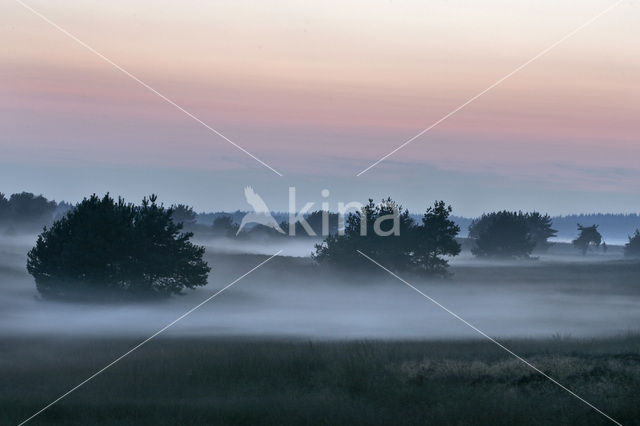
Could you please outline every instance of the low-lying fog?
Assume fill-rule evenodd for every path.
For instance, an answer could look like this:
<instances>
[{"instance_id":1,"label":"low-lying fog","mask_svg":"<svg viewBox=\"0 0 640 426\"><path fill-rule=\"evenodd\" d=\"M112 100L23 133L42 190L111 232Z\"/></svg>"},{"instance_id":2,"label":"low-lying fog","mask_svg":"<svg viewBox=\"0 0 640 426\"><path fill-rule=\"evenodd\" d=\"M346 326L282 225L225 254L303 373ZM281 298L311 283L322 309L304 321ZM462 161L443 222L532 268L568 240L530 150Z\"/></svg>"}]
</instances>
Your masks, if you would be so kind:
<instances>
[{"instance_id":1,"label":"low-lying fog","mask_svg":"<svg viewBox=\"0 0 640 426\"><path fill-rule=\"evenodd\" d=\"M479 337L475 332L383 271L372 265L373 273L368 275L336 273L315 266L306 258L313 248L314 241L293 242L279 246L254 243L240 244L222 240L207 243L209 264L213 267L208 286L162 302L112 305L64 303L39 300L33 279L25 271L26 254L36 237L14 237L0 241L0 335L125 335L148 336L162 327L262 261L262 256L232 254L247 251L260 254L272 254L284 247L283 257L274 259L181 321L166 333L173 335L208 335L296 336L314 338L454 338ZM454 263L455 276L448 281L430 281L412 276L408 279L427 294L490 335L504 337L548 337L556 334L578 336L600 336L635 331L640 323L640 291L630 284L625 286L597 277L584 285L570 272L532 281L530 274L559 266L550 254L536 262L523 262L522 279L514 274L513 264L480 263L465 255ZM577 266L584 260L574 255L573 260Z\"/></svg>"}]
</instances>

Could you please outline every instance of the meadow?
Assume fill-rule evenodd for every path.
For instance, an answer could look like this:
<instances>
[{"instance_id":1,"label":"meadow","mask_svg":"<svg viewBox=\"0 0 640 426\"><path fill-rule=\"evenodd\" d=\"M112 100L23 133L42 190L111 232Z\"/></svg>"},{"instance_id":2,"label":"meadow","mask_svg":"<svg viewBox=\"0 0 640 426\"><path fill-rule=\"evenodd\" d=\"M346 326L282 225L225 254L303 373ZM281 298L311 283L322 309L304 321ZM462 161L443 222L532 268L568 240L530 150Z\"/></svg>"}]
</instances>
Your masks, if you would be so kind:
<instances>
[{"instance_id":1,"label":"meadow","mask_svg":"<svg viewBox=\"0 0 640 426\"><path fill-rule=\"evenodd\" d=\"M489 342L478 340L452 341L367 341L317 342L297 340L162 338L151 342L37 417L30 424L85 425L267 424L386 425L444 424L539 425L555 424L603 425L611 422ZM568 339L559 337L543 340L509 340L504 343L621 423L627 425L638 424L640 377L640 335L626 335L607 339ZM10 339L2 341L0 404L0 424L17 424L134 345L137 341L122 339L60 339L54 340Z\"/></svg>"},{"instance_id":2,"label":"meadow","mask_svg":"<svg viewBox=\"0 0 640 426\"><path fill-rule=\"evenodd\" d=\"M349 424L542 425L551 424L584 425L611 424L609 420L379 269L358 272L323 269L305 257L285 256L277 258L65 398L28 423L37 425L316 424L336 425ZM493 262L478 261L464 254L452 264L450 278L432 280L411 272L402 276L618 421L626 425L640 424L640 336L637 332L640 319L640 263L620 258L620 249L613 246L607 254L578 255L559 244L538 260ZM63 303L40 300L23 265L30 239L0 243L0 276L4 291L0 297L0 425L20 423L218 289L266 258L264 254L233 254L210 242L206 258L214 268L207 287L162 302L124 305Z\"/></svg>"}]
</instances>

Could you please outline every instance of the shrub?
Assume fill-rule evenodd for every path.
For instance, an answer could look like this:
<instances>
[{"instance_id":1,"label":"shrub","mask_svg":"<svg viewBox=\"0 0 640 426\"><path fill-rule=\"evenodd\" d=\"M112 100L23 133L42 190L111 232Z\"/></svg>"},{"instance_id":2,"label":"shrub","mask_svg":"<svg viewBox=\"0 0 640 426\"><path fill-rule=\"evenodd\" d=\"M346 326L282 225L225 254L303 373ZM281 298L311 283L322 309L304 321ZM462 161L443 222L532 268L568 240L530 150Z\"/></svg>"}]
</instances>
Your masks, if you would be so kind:
<instances>
[{"instance_id":1,"label":"shrub","mask_svg":"<svg viewBox=\"0 0 640 426\"><path fill-rule=\"evenodd\" d=\"M127 203L121 198L116 201L107 194L102 199L94 194L80 203L39 235L36 245L28 254L27 270L34 277L38 291L46 298L62 299L132 296L144 297L163 296L180 293L186 288L191 289L206 285L209 267L203 259L205 248L191 244L192 233L181 233L182 224L173 223L171 210L157 204L157 197L153 195L139 206Z\"/></svg>"},{"instance_id":2,"label":"shrub","mask_svg":"<svg viewBox=\"0 0 640 426\"><path fill-rule=\"evenodd\" d=\"M389 198L376 205L371 200L361 211L348 215L344 232L328 236L322 244L316 245L316 252L313 256L316 261L351 267L355 265L372 266L356 250L361 251L386 267L398 270L417 268L429 274L445 274L449 263L443 256L454 256L460 253L460 245L455 239L460 229L449 217L453 209L442 201L436 202L433 207L429 207L423 217L421 225L415 225L408 212Z\"/></svg>"},{"instance_id":3,"label":"shrub","mask_svg":"<svg viewBox=\"0 0 640 426\"><path fill-rule=\"evenodd\" d=\"M472 248L472 253L479 257L520 258L525 258L529 257L536 244L532 237L528 221L526 215L521 212L502 211L484 215L478 221L474 221L470 227L470 236L475 238L475 247Z\"/></svg>"},{"instance_id":4,"label":"shrub","mask_svg":"<svg viewBox=\"0 0 640 426\"><path fill-rule=\"evenodd\" d=\"M184 229L193 229L197 222L197 215L192 208L186 205L181 204L171 206L172 216L172 220L177 224L182 223Z\"/></svg>"},{"instance_id":5,"label":"shrub","mask_svg":"<svg viewBox=\"0 0 640 426\"><path fill-rule=\"evenodd\" d=\"M501 246L506 244L513 245L514 241L502 241L508 236L503 234L500 230L496 228L501 217L509 216L511 220L504 220L504 225L512 226L514 222L522 222L526 226L528 238L533 244L534 248L525 255L528 256L533 249L540 251L546 251L550 245L548 239L557 236L557 231L552 226L552 219L548 214L543 215L537 211L527 213L502 211L488 214L483 214L480 218L473 220L469 228L469 237L476 240L479 239L481 234L486 235L488 226L494 227L493 232L497 232L501 235L493 235L496 251ZM485 256L524 257L522 253L513 255L493 253L482 253ZM486 247L491 252L495 250L490 247Z\"/></svg>"},{"instance_id":6,"label":"shrub","mask_svg":"<svg viewBox=\"0 0 640 426\"><path fill-rule=\"evenodd\" d=\"M580 232L579 236L571 242L575 247L581 250L583 255L587 255L586 254L588 250L591 245L598 247L602 244L602 236L598 230L598 225L595 225L588 227L578 224L578 229Z\"/></svg>"},{"instance_id":7,"label":"shrub","mask_svg":"<svg viewBox=\"0 0 640 426\"><path fill-rule=\"evenodd\" d=\"M633 236L629 236L629 242L625 246L625 256L630 257L636 257L636 258L640 257L640 230L636 230Z\"/></svg>"},{"instance_id":8,"label":"shrub","mask_svg":"<svg viewBox=\"0 0 640 426\"><path fill-rule=\"evenodd\" d=\"M237 232L240 226L234 222L231 216L223 215L215 218L212 225L212 233L216 236L235 237Z\"/></svg>"},{"instance_id":9,"label":"shrub","mask_svg":"<svg viewBox=\"0 0 640 426\"><path fill-rule=\"evenodd\" d=\"M535 251L547 251L550 245L547 239L557 237L557 230L552 228L552 219L548 214L542 215L540 212L533 212L524 214L529 231L530 236L535 245Z\"/></svg>"},{"instance_id":10,"label":"shrub","mask_svg":"<svg viewBox=\"0 0 640 426\"><path fill-rule=\"evenodd\" d=\"M330 235L320 244L316 245L316 251L313 257L316 261L346 266L369 266L370 262L366 260L356 251L359 250L388 267L396 269L405 269L411 262L410 256L411 250L411 229L413 222L407 210L403 211L401 206L389 198L376 205L372 199L359 211L348 215L343 232L334 235Z\"/></svg>"}]
</instances>

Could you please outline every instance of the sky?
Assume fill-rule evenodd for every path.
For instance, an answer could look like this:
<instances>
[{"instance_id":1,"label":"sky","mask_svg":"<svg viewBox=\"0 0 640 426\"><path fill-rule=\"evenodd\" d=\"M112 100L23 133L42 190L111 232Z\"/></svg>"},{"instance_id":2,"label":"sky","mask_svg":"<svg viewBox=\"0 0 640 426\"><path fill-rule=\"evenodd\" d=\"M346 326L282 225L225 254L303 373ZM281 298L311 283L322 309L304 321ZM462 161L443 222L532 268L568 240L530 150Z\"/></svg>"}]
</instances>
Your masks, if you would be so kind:
<instances>
[{"instance_id":1,"label":"sky","mask_svg":"<svg viewBox=\"0 0 640 426\"><path fill-rule=\"evenodd\" d=\"M361 176L355 175L616 2L599 0L573 1L354 1L350 2L242 1L59 1L23 0L32 8L281 173L276 174L13 0L0 3L0 192L32 191L59 200L77 201L92 192L119 194L133 201L155 192L167 203L184 202L200 211L248 209L242 188L252 185L274 211L288 209L288 188L295 185L299 204L328 202L332 210L339 203L391 196L413 211L423 210L437 198L453 204L455 214L470 216L497 209L535 209L555 214L586 212L640 212L640 1L625 1ZM331 192L327 199L319 195L324 188Z\"/></svg>"}]
</instances>

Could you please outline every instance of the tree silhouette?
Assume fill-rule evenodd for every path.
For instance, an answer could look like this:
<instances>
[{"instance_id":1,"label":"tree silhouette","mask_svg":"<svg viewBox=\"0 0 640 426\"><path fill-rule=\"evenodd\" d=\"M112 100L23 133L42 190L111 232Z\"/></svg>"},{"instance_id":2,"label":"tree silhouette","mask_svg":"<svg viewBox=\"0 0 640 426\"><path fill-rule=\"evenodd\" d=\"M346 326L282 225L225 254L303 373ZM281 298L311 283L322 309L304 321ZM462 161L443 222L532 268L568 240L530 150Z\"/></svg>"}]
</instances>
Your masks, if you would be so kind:
<instances>
[{"instance_id":1,"label":"tree silhouette","mask_svg":"<svg viewBox=\"0 0 640 426\"><path fill-rule=\"evenodd\" d=\"M461 250L461 246L455 239L461 228L449 219L453 207L445 205L444 201L436 201L433 207L429 207L422 218L422 225L414 228L413 259L414 263L422 268L427 272L433 274L444 274L448 266L448 261L442 256L455 256L459 254Z\"/></svg>"},{"instance_id":2,"label":"tree silhouette","mask_svg":"<svg viewBox=\"0 0 640 426\"><path fill-rule=\"evenodd\" d=\"M0 193L0 221L4 221L9 217L10 209L10 205L8 200L3 193Z\"/></svg>"},{"instance_id":3,"label":"tree silhouette","mask_svg":"<svg viewBox=\"0 0 640 426\"><path fill-rule=\"evenodd\" d=\"M404 269L411 264L411 230L413 222L409 215L408 211L388 197L382 200L380 204L375 204L372 199L359 212L351 213L347 217L343 235L339 234L330 235L320 244L316 245L316 252L312 257L319 262L350 266L366 264L362 256L358 254L357 249L379 261L386 266L397 269ZM394 233L394 223L398 225Z\"/></svg>"},{"instance_id":4,"label":"tree silhouette","mask_svg":"<svg viewBox=\"0 0 640 426\"><path fill-rule=\"evenodd\" d=\"M151 297L181 293L185 289L206 285L209 268L203 257L205 249L189 242L193 233L181 233L182 225L172 221L172 210L157 204L157 196L146 197L139 207L126 202L120 197L117 202L107 194L102 199L95 195L85 199L39 236L36 245L28 254L27 270L35 279L37 289L43 297L57 299L108 298L125 296Z\"/></svg>"},{"instance_id":5,"label":"tree silhouette","mask_svg":"<svg viewBox=\"0 0 640 426\"><path fill-rule=\"evenodd\" d=\"M525 214L525 220L527 224L530 236L535 245L535 250L540 251L546 251L550 245L547 239L556 237L558 231L552 228L552 218L547 214L543 215L540 213L535 211L530 213Z\"/></svg>"},{"instance_id":6,"label":"tree silhouette","mask_svg":"<svg viewBox=\"0 0 640 426\"><path fill-rule=\"evenodd\" d=\"M587 255L586 254L590 246L593 245L596 247L600 246L602 242L602 236L598 230L598 225L593 225L589 227L585 227L579 224L578 225L578 230L580 231L580 235L576 239L571 242L577 248L581 250L583 255Z\"/></svg>"},{"instance_id":7,"label":"tree silhouette","mask_svg":"<svg viewBox=\"0 0 640 426\"><path fill-rule=\"evenodd\" d=\"M319 262L351 267L359 265L369 267L370 263L358 254L357 249L388 267L397 270L404 270L415 268L430 274L444 274L449 263L443 256L454 256L460 253L460 245L455 239L460 229L453 221L449 219L452 209L442 201L438 201L426 210L420 225L415 225L409 215L408 211L389 198L376 205L371 199L360 211L347 216L344 232L330 235L320 244L316 245L316 251L313 257Z\"/></svg>"},{"instance_id":8,"label":"tree silhouette","mask_svg":"<svg viewBox=\"0 0 640 426\"><path fill-rule=\"evenodd\" d=\"M23 192L14 194L7 199L5 195L0 192L0 222L8 223L11 230L16 227L21 228L41 227L50 222L57 207L56 201L50 201L41 195L35 196L33 193Z\"/></svg>"},{"instance_id":9,"label":"tree silhouette","mask_svg":"<svg viewBox=\"0 0 640 426\"><path fill-rule=\"evenodd\" d=\"M529 257L536 244L533 239L526 215L521 212L500 211L488 214L484 214L479 220L475 221L471 224L469 233L470 237L475 239L475 246L471 250L473 254L479 257L518 258L525 258Z\"/></svg>"},{"instance_id":10,"label":"tree silhouette","mask_svg":"<svg viewBox=\"0 0 640 426\"><path fill-rule=\"evenodd\" d=\"M191 229L196 224L196 220L197 214L193 211L192 207L182 204L172 205L171 208L172 214L172 218L173 222L177 224L182 223L185 229Z\"/></svg>"},{"instance_id":11,"label":"tree silhouette","mask_svg":"<svg viewBox=\"0 0 640 426\"><path fill-rule=\"evenodd\" d=\"M636 229L636 230L633 236L629 236L629 240L625 247L625 256L629 257L633 257L637 258L640 257L640 230Z\"/></svg>"},{"instance_id":12,"label":"tree silhouette","mask_svg":"<svg viewBox=\"0 0 640 426\"><path fill-rule=\"evenodd\" d=\"M216 236L234 237L239 227L239 225L234 222L231 216L223 215L215 218L212 225L212 233Z\"/></svg>"},{"instance_id":13,"label":"tree silhouette","mask_svg":"<svg viewBox=\"0 0 640 426\"><path fill-rule=\"evenodd\" d=\"M503 211L495 213L483 214L479 219L474 219L469 227L469 238L478 239L482 233L485 235L489 226L496 226L495 221L497 215L507 215L512 216L512 220L517 222L522 221L526 226L529 239L534 245L534 249L538 251L546 251L550 245L547 239L557 236L557 231L552 228L552 219L548 214L543 215L538 212L532 212L528 213ZM518 255L517 258L523 255Z\"/></svg>"},{"instance_id":14,"label":"tree silhouette","mask_svg":"<svg viewBox=\"0 0 640 426\"><path fill-rule=\"evenodd\" d=\"M13 220L18 220L24 222L29 222L45 220L49 220L58 205L53 201L49 201L41 195L36 196L31 193L23 192L16 194L12 194L9 200L10 208L10 214Z\"/></svg>"}]
</instances>

